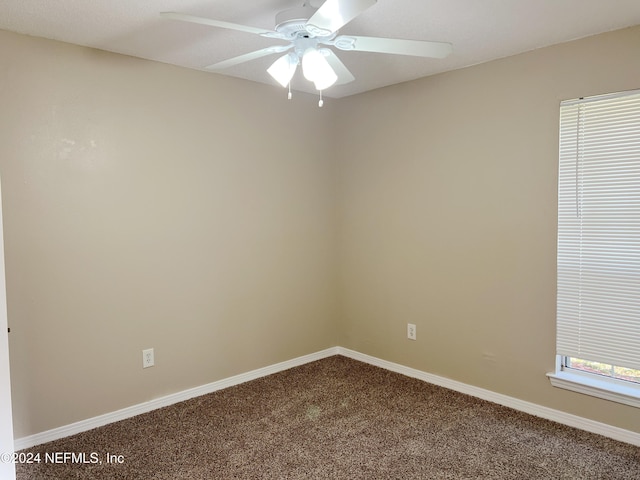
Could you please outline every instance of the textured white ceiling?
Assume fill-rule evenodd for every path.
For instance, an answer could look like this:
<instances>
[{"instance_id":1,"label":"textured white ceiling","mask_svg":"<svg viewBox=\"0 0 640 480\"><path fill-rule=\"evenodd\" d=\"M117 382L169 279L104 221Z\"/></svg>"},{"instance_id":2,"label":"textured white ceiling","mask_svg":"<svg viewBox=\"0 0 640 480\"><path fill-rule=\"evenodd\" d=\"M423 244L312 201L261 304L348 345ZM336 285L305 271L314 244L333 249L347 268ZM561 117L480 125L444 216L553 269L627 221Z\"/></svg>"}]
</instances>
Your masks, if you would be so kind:
<instances>
[{"instance_id":1,"label":"textured white ceiling","mask_svg":"<svg viewBox=\"0 0 640 480\"><path fill-rule=\"evenodd\" d=\"M451 42L454 49L452 56L442 60L369 53L335 51L356 78L355 82L330 88L324 95L337 98L495 59L603 32L640 24L640 0L379 0L376 4L339 31L343 34ZM252 34L163 19L158 14L162 11L173 11L273 30L276 12L303 5L303 0L259 0L255 1L215 0L1 0L0 5L0 29L67 42L195 69L199 69L225 59L281 43ZM279 87L265 71L275 59L275 55L233 67L221 73ZM297 75L291 85L296 90L312 92L314 86Z\"/></svg>"}]
</instances>

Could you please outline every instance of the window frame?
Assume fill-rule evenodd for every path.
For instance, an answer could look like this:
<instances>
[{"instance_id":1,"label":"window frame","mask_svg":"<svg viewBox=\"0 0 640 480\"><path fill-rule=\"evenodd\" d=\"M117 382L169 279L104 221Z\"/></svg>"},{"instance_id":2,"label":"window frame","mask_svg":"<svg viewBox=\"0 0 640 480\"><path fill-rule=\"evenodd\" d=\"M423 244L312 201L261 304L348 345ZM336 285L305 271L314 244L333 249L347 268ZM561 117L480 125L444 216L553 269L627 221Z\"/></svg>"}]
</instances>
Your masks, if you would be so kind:
<instances>
[{"instance_id":1,"label":"window frame","mask_svg":"<svg viewBox=\"0 0 640 480\"><path fill-rule=\"evenodd\" d=\"M584 371L566 366L566 354L556 354L555 371L547 374L552 386L635 407L640 409L640 383L633 382ZM597 99L614 98L632 94L639 94L640 90L625 91L606 95L600 95L588 98ZM574 103L581 103L588 99L579 99L562 102L561 106Z\"/></svg>"},{"instance_id":2,"label":"window frame","mask_svg":"<svg viewBox=\"0 0 640 480\"><path fill-rule=\"evenodd\" d=\"M565 367L562 355L556 355L556 367L554 373L548 373L547 376L553 386L564 389L612 401L635 407L640 408L640 384L617 379Z\"/></svg>"}]
</instances>

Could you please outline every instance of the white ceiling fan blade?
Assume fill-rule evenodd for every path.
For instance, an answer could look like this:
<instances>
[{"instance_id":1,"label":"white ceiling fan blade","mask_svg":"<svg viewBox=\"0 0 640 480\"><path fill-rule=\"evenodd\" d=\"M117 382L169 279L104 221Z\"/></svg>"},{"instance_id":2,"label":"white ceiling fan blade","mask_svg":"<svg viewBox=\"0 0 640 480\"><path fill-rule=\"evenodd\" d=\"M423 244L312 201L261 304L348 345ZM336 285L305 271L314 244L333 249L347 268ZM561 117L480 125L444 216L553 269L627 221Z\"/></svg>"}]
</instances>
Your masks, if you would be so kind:
<instances>
[{"instance_id":1,"label":"white ceiling fan blade","mask_svg":"<svg viewBox=\"0 0 640 480\"><path fill-rule=\"evenodd\" d=\"M392 39L376 37L350 36L338 36L332 43L336 48L346 51L362 51L380 53L395 54L433 58L443 58L449 55L453 51L451 43L396 39Z\"/></svg>"},{"instance_id":2,"label":"white ceiling fan blade","mask_svg":"<svg viewBox=\"0 0 640 480\"><path fill-rule=\"evenodd\" d=\"M234 30L261 35L266 33L270 35L270 36L274 34L279 35L278 33L269 30L222 21L215 20L197 16L172 12L161 12L160 15L165 18L187 22Z\"/></svg>"},{"instance_id":3,"label":"white ceiling fan blade","mask_svg":"<svg viewBox=\"0 0 640 480\"><path fill-rule=\"evenodd\" d=\"M219 70L224 69L243 63L274 54L283 52L293 47L291 45L287 45L285 46L276 46L270 47L231 58L206 67L204 68L207 70Z\"/></svg>"},{"instance_id":4,"label":"white ceiling fan blade","mask_svg":"<svg viewBox=\"0 0 640 480\"><path fill-rule=\"evenodd\" d=\"M378 0L326 0L322 5L306 23L305 28L310 34L317 36L327 36L337 31L367 9L375 4Z\"/></svg>"},{"instance_id":5,"label":"white ceiling fan blade","mask_svg":"<svg viewBox=\"0 0 640 480\"><path fill-rule=\"evenodd\" d=\"M322 53L326 55L326 58L331 67L332 67L338 78L335 84L336 85L346 84L355 80L355 78L351 72L347 68L339 58L332 50L328 49L323 49Z\"/></svg>"}]
</instances>

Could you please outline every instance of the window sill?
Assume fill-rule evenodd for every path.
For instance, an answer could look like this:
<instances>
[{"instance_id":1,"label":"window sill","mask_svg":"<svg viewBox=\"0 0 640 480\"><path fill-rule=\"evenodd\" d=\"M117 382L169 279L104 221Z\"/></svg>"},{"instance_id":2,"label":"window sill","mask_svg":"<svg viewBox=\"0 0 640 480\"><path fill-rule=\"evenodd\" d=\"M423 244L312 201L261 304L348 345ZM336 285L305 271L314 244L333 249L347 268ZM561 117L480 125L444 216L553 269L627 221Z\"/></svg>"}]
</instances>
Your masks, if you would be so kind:
<instances>
[{"instance_id":1,"label":"window sill","mask_svg":"<svg viewBox=\"0 0 640 480\"><path fill-rule=\"evenodd\" d=\"M596 397L640 408L640 386L631 385L627 386L615 381L610 380L606 378L599 378L595 375L574 373L565 371L547 374L553 386Z\"/></svg>"}]
</instances>

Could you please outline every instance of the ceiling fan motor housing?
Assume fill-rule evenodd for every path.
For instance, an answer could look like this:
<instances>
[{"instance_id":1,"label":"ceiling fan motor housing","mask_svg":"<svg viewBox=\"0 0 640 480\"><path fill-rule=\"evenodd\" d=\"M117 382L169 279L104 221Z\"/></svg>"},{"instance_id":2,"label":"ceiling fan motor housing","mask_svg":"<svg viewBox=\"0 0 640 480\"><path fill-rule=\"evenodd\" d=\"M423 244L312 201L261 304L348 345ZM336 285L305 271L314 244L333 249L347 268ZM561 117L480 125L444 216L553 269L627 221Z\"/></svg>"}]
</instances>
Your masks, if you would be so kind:
<instances>
[{"instance_id":1,"label":"ceiling fan motor housing","mask_svg":"<svg viewBox=\"0 0 640 480\"><path fill-rule=\"evenodd\" d=\"M316 9L311 7L301 7L286 10L278 13L276 16L276 23L275 30L292 40L298 38L312 38L316 36L309 33L307 29L307 23L316 11ZM336 34L333 34L323 38L330 38Z\"/></svg>"}]
</instances>

